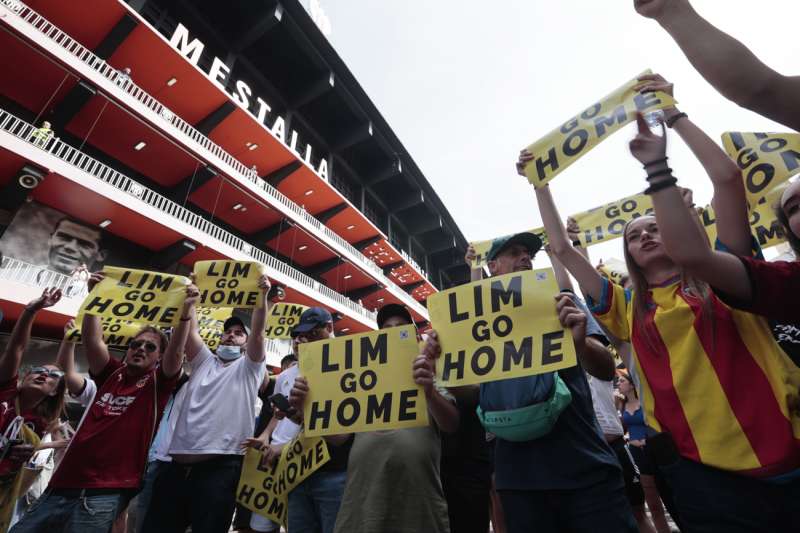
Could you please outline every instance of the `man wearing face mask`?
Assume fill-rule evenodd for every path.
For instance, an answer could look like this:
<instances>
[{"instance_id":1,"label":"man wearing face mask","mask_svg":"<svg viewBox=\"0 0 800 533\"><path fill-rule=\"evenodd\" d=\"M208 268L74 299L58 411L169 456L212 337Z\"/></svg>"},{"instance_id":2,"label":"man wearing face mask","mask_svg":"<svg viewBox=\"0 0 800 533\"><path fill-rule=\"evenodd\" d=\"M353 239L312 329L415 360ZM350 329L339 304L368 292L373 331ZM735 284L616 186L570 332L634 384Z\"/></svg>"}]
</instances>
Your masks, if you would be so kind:
<instances>
[{"instance_id":1,"label":"man wearing face mask","mask_svg":"<svg viewBox=\"0 0 800 533\"><path fill-rule=\"evenodd\" d=\"M184 532L189 525L195 533L228 532L235 506L235 494L244 453L240 444L254 433L255 400L266 371L264 341L264 329L270 305L267 296L271 284L265 275L259 279L259 288L264 296L262 305L253 310L250 329L235 315L225 321L223 335L214 354L201 339L194 309L188 314L190 322L186 354L191 373L177 418L169 450L172 462L159 473L154 483L151 505L147 513L142 532Z\"/></svg>"}]
</instances>

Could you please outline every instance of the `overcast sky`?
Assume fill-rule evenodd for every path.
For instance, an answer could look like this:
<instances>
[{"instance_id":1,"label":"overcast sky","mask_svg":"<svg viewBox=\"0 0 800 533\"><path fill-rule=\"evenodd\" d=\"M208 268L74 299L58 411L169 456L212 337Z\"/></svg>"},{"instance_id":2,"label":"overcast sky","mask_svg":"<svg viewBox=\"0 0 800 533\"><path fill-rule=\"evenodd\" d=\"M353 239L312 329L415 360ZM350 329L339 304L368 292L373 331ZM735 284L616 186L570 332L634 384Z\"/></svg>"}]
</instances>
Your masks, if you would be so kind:
<instances>
[{"instance_id":1,"label":"overcast sky","mask_svg":"<svg viewBox=\"0 0 800 533\"><path fill-rule=\"evenodd\" d=\"M332 26L331 41L432 184L468 240L480 240L541 225L532 187L513 170L518 151L648 67L674 82L679 107L718 142L723 131L784 131L788 129L726 101L694 70L668 35L653 21L637 16L630 0L494 0L320 0ZM763 61L782 73L799 74L800 42L797 37L800 3L794 0L694 0L695 8L714 24L747 44ZM628 125L557 177L551 185L557 203L564 217L643 190L645 183L641 167L626 150L635 125ZM669 143L670 163L682 185L694 188L696 204L705 205L711 198L711 185L701 167L676 135ZM593 259L622 256L621 239L590 248Z\"/></svg>"}]
</instances>

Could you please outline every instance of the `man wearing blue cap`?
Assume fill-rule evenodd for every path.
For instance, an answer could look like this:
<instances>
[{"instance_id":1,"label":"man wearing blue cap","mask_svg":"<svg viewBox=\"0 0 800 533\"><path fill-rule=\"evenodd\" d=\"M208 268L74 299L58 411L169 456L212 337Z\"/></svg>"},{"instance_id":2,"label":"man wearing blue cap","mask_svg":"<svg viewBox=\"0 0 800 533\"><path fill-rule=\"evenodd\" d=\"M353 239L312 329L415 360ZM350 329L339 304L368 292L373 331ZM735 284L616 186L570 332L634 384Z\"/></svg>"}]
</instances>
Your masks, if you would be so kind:
<instances>
[{"instance_id":1,"label":"man wearing blue cap","mask_svg":"<svg viewBox=\"0 0 800 533\"><path fill-rule=\"evenodd\" d=\"M235 493L241 468L243 452L240 444L253 434L256 415L255 407L258 390L266 374L264 342L264 330L271 302L266 296L271 287L267 276L261 276L258 287L264 296L262 305L253 310L249 328L239 316L233 315L224 322L224 332L214 354L205 344L199 334L196 311L192 309L182 317L176 333L188 327L189 333L185 351L191 374L180 404L173 407L176 421L168 452L173 461L159 473L154 483L151 505L144 522L143 532L183 532L190 524L194 533L228 531L235 506Z\"/></svg>"},{"instance_id":2,"label":"man wearing blue cap","mask_svg":"<svg viewBox=\"0 0 800 533\"><path fill-rule=\"evenodd\" d=\"M602 331L591 316L567 294L558 294L556 308L562 326L571 330L579 362L578 366L556 372L489 382L481 385L478 415L486 430L495 434L495 481L510 533L571 531L586 532L602 527L604 531L633 533L638 531L625 492L619 463L604 438L595 417L590 390L584 371L606 381L614 376L614 359L597 337L603 338ZM542 246L541 238L526 232L495 239L487 255L489 273L493 277L532 269L532 258Z\"/></svg>"},{"instance_id":3,"label":"man wearing blue cap","mask_svg":"<svg viewBox=\"0 0 800 533\"><path fill-rule=\"evenodd\" d=\"M332 533L335 524L346 482L349 453L353 442L352 435L347 435L342 439L326 439L330 460L288 494L288 529L293 532L302 533ZM334 338L333 317L325 308L313 307L306 310L301 316L299 323L293 328L292 333L295 345ZM302 411L296 410L294 418L298 423L302 422Z\"/></svg>"}]
</instances>

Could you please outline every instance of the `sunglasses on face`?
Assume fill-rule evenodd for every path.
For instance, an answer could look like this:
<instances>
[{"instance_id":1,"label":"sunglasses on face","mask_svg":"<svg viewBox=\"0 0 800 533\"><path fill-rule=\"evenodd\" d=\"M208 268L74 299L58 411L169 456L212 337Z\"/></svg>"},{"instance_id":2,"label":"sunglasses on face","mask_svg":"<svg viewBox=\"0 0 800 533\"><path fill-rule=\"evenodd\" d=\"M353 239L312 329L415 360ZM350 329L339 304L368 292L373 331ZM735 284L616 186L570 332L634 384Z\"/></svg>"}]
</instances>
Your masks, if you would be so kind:
<instances>
[{"instance_id":1,"label":"sunglasses on face","mask_svg":"<svg viewBox=\"0 0 800 533\"><path fill-rule=\"evenodd\" d=\"M158 346L150 341L135 340L129 343L129 348L132 350L136 350L143 346L146 352L150 353L155 352L158 348Z\"/></svg>"},{"instance_id":2,"label":"sunglasses on face","mask_svg":"<svg viewBox=\"0 0 800 533\"><path fill-rule=\"evenodd\" d=\"M28 371L32 374L38 374L45 375L52 378L59 379L64 376L64 372L60 370L55 369L51 369L44 367L36 367L32 368Z\"/></svg>"}]
</instances>

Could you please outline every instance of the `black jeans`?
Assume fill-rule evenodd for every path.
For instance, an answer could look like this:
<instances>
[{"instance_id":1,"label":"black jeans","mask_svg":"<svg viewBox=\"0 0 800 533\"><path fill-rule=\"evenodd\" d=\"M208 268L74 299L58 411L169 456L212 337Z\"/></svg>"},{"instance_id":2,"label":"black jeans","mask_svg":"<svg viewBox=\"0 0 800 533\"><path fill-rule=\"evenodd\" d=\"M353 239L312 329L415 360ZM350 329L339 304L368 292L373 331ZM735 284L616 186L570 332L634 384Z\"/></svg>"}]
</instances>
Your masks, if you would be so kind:
<instances>
[{"instance_id":1,"label":"black jeans","mask_svg":"<svg viewBox=\"0 0 800 533\"><path fill-rule=\"evenodd\" d=\"M638 527L633 516L626 494L623 479L619 470L608 468L608 477L600 483L584 488L568 490L498 490L499 495L502 501L507 527L509 533L597 533L601 531L605 533L638 533Z\"/></svg>"},{"instance_id":2,"label":"black jeans","mask_svg":"<svg viewBox=\"0 0 800 533\"><path fill-rule=\"evenodd\" d=\"M448 465L442 464L441 473L441 480L444 493L448 506L448 512L450 524L450 533L487 533L489 526L489 508L491 480L491 466L488 462L472 461L466 461Z\"/></svg>"},{"instance_id":3,"label":"black jeans","mask_svg":"<svg viewBox=\"0 0 800 533\"><path fill-rule=\"evenodd\" d=\"M683 524L682 533L759 533L796 532L800 530L800 478L785 484L770 483L720 470L685 459L679 459L675 464L660 467L672 489L675 502Z\"/></svg>"},{"instance_id":4,"label":"black jeans","mask_svg":"<svg viewBox=\"0 0 800 533\"><path fill-rule=\"evenodd\" d=\"M144 520L143 533L183 533L189 525L194 533L226 533L230 527L235 506L235 497L242 464L242 456L219 456L200 463L186 465L171 463L160 472L154 483L151 503Z\"/></svg>"}]
</instances>

